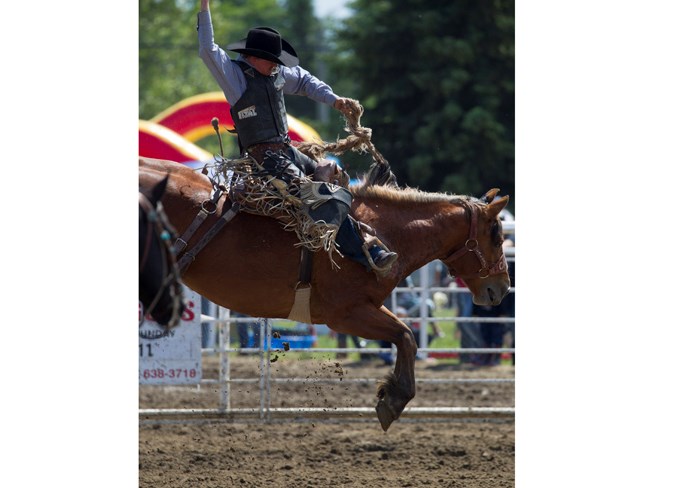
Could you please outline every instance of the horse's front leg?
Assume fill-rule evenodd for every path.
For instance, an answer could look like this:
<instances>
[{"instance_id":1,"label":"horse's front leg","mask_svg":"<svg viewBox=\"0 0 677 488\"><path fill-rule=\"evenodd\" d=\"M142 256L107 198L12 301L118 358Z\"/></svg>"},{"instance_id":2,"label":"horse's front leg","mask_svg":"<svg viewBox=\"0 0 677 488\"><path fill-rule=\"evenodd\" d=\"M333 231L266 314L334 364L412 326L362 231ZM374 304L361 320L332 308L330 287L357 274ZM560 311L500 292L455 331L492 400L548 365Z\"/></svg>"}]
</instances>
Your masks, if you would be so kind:
<instances>
[{"instance_id":1,"label":"horse's front leg","mask_svg":"<svg viewBox=\"0 0 677 488\"><path fill-rule=\"evenodd\" d=\"M371 308L352 309L348 322L344 322L341 332L357 335L372 340L384 340L395 344L397 348L397 357L394 370L378 385L377 394L379 399L375 409L380 423L385 432L393 422L398 419L407 404L415 395L415 378L414 369L417 347L413 333L409 328L384 306L379 309Z\"/></svg>"},{"instance_id":2,"label":"horse's front leg","mask_svg":"<svg viewBox=\"0 0 677 488\"><path fill-rule=\"evenodd\" d=\"M394 371L386 376L385 380L379 383L377 391L378 401L376 408L378 418L384 431L387 431L392 422L398 419L407 404L415 395L415 375L414 371L417 348L415 338L411 330L383 305L380 310L398 323L397 329L392 337L384 340L395 344L397 348L397 354Z\"/></svg>"}]
</instances>

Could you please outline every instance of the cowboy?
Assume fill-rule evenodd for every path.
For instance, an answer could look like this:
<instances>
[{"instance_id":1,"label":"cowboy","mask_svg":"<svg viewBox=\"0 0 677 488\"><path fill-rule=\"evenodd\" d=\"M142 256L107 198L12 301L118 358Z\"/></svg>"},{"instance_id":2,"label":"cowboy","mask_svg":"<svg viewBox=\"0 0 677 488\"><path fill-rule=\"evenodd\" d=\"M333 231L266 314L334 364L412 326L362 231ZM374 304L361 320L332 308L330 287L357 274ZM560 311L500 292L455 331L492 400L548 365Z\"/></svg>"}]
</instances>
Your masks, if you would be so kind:
<instances>
[{"instance_id":1,"label":"cowboy","mask_svg":"<svg viewBox=\"0 0 677 488\"><path fill-rule=\"evenodd\" d=\"M318 163L292 146L288 133L284 94L304 95L315 101L329 105L347 115L350 111L346 99L335 95L330 86L320 80L298 65L299 61L294 49L277 31L269 27L259 27L249 30L246 38L226 46L227 50L240 54L234 61L214 42L213 31L208 0L202 0L198 18L199 54L231 105L231 113L242 154L247 154L263 166L272 165L280 168L280 159L287 173L311 176L315 173ZM362 250L365 241L355 228L355 222L348 216L341 223L335 240L342 254L364 265L369 269L373 268ZM398 257L396 253L384 249L378 245L372 245L368 250L376 272L380 274L387 272Z\"/></svg>"}]
</instances>

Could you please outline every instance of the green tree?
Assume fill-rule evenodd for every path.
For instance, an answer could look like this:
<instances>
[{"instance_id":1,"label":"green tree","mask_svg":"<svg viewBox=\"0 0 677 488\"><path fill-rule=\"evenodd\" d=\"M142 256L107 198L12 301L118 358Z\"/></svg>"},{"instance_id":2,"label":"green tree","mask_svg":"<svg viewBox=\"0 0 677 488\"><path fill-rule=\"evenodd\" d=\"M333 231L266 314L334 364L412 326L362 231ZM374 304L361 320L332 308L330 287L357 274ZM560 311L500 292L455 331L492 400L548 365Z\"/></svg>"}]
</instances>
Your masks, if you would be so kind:
<instances>
[{"instance_id":1,"label":"green tree","mask_svg":"<svg viewBox=\"0 0 677 488\"><path fill-rule=\"evenodd\" d=\"M514 0L456 0L445 2L418 0L354 0L350 6L356 11L337 32L338 55L331 64L341 81L334 88L359 99L365 107L362 124L373 129L373 142L389 161L400 183L428 190L479 195L491 187L500 187L503 194L514 193Z\"/></svg>"},{"instance_id":2,"label":"green tree","mask_svg":"<svg viewBox=\"0 0 677 488\"><path fill-rule=\"evenodd\" d=\"M198 55L198 45L196 27L200 0L139 0L139 118L148 119L187 97L201 93L220 90L216 83ZM251 27L265 25L275 27L283 25L286 13L275 0L231 0L223 1L211 0L210 7L215 34L215 42L222 47L244 37Z\"/></svg>"},{"instance_id":3,"label":"green tree","mask_svg":"<svg viewBox=\"0 0 677 488\"><path fill-rule=\"evenodd\" d=\"M147 120L176 103L188 97L205 92L221 91L198 55L198 46L196 26L200 0L139 0L139 118ZM215 42L222 47L244 37L250 28L265 25L275 28L296 48L303 67L322 79L322 66L318 61L318 48L323 46L323 27L313 13L312 0L287 0L281 4L275 0L211 0L210 8L215 34ZM304 97L286 97L288 112L319 130L317 104ZM200 146L213 153L219 152L218 139L213 136L199 142ZM232 153L232 139L225 137L226 153Z\"/></svg>"},{"instance_id":4,"label":"green tree","mask_svg":"<svg viewBox=\"0 0 677 488\"><path fill-rule=\"evenodd\" d=\"M302 67L322 79L318 53L323 47L323 37L322 26L314 14L313 5L313 0L285 0L284 5L285 9L288 14L284 20L280 31L283 37L293 46L297 53ZM317 118L317 103L305 97L297 96L288 96L285 100L288 112L294 116L309 122Z\"/></svg>"}]
</instances>

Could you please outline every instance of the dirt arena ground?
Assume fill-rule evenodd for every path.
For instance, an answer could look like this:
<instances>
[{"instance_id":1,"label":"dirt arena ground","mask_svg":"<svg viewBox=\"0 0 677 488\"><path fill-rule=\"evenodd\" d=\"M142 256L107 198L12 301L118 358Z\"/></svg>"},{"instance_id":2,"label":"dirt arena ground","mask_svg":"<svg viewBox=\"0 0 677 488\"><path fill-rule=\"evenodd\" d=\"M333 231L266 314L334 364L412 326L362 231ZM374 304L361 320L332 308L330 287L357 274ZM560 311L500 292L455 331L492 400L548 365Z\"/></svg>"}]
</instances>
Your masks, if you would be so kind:
<instances>
[{"instance_id":1,"label":"dirt arena ground","mask_svg":"<svg viewBox=\"0 0 677 488\"><path fill-rule=\"evenodd\" d=\"M161 423L142 421L139 428L139 487L303 487L514 487L515 432L513 419L485 420L462 420L402 418L394 423L387 432L383 432L374 414L357 419L320 420L316 419L293 420L278 419L266 424L256 420L203 423L194 421ZM352 362L333 358L305 360L284 353L271 365L272 377L285 380L271 385L271 407L374 407L376 383L390 369L379 360ZM514 383L419 383L411 407L453 406L464 407L514 407ZM219 408L218 386L143 386L139 388L140 408ZM231 408L258 407L260 403L258 386L259 362L257 357L232 357L230 377L257 379L251 383L235 383L232 388ZM461 368L455 365L417 361L416 378L514 378L514 366L477 369ZM217 378L218 358L207 356L203 362L203 378ZM317 381L325 378L340 380L332 383ZM290 377L305 381L286 381Z\"/></svg>"}]
</instances>

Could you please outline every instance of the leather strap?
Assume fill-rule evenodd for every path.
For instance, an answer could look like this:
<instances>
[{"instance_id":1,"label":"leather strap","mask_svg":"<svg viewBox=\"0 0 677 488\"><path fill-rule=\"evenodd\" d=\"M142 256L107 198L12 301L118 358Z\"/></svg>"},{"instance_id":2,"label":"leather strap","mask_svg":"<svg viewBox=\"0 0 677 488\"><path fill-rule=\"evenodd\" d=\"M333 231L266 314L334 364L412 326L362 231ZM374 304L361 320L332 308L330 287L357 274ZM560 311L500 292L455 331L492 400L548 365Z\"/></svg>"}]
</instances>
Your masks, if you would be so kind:
<instances>
[{"instance_id":1,"label":"leather strap","mask_svg":"<svg viewBox=\"0 0 677 488\"><path fill-rule=\"evenodd\" d=\"M240 205L238 202L234 202L231 208L220 217L218 221L214 224L202 238L191 250L187 252L178 260L178 265L182 274L187 268L195 259L197 255L207 244L221 229L226 224L240 211Z\"/></svg>"},{"instance_id":2,"label":"leather strap","mask_svg":"<svg viewBox=\"0 0 677 488\"><path fill-rule=\"evenodd\" d=\"M312 256L310 250L303 246L301 248L301 255L299 273L299 284L302 285L309 284L311 279L312 269Z\"/></svg>"},{"instance_id":3,"label":"leather strap","mask_svg":"<svg viewBox=\"0 0 677 488\"><path fill-rule=\"evenodd\" d=\"M503 250L495 263L489 266L479 247L479 243L477 239L477 233L478 211L475 206L471 206L471 221L468 239L464 243L463 247L454 252L452 252L441 260L450 263L460 258L468 253L472 253L479 260L481 268L475 273L462 274L451 273L460 278L486 278L490 276L502 273L507 270L507 264Z\"/></svg>"},{"instance_id":4,"label":"leather strap","mask_svg":"<svg viewBox=\"0 0 677 488\"><path fill-rule=\"evenodd\" d=\"M275 152L282 151L286 151L287 147L286 143L280 142L275 142L271 143L261 143L255 144L247 148L246 152L258 162L262 163L265 156L266 151L271 151Z\"/></svg>"},{"instance_id":5,"label":"leather strap","mask_svg":"<svg viewBox=\"0 0 677 488\"><path fill-rule=\"evenodd\" d=\"M202 202L200 211L186 230L175 242L172 248L175 255L180 254L185 248L188 242L195 232L202 224L208 216L215 213L218 205L219 200L223 194L222 189L217 186L211 199ZM206 207L211 204L210 208Z\"/></svg>"}]
</instances>

